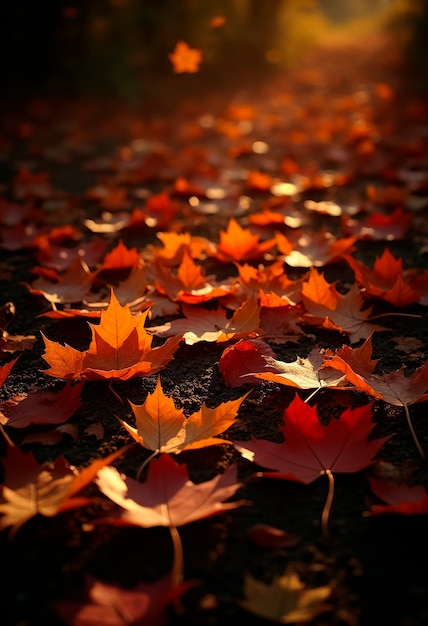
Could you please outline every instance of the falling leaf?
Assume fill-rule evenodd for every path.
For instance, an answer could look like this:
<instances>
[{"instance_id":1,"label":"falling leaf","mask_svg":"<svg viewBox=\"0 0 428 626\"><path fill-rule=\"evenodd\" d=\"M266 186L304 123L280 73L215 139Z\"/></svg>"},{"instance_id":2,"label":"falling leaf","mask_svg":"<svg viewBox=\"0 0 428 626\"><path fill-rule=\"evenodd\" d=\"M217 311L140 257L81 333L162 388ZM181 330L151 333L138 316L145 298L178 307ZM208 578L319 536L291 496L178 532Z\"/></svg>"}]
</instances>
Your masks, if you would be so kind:
<instances>
[{"instance_id":1,"label":"falling leaf","mask_svg":"<svg viewBox=\"0 0 428 626\"><path fill-rule=\"evenodd\" d=\"M148 311L133 316L128 306L121 307L112 289L110 303L107 309L102 311L100 325L89 324L92 332L92 339L88 350L80 352L67 344L62 345L43 336L45 347L44 358L50 368L43 371L50 376L67 379L97 380L118 379L126 380L135 376L146 376L157 372L169 363L182 340L182 336L176 336L168 340L160 347L151 348L152 338L146 331L144 326Z\"/></svg>"},{"instance_id":2,"label":"falling leaf","mask_svg":"<svg viewBox=\"0 0 428 626\"><path fill-rule=\"evenodd\" d=\"M217 15L210 20L210 26L213 28L218 28L222 26L226 23L226 17L222 15Z\"/></svg>"},{"instance_id":3,"label":"falling leaf","mask_svg":"<svg viewBox=\"0 0 428 626\"><path fill-rule=\"evenodd\" d=\"M186 42L179 40L176 45L172 54L171 52L168 56L173 66L174 73L195 73L199 71L199 67L202 61L202 53L200 49L190 47Z\"/></svg>"},{"instance_id":4,"label":"falling leaf","mask_svg":"<svg viewBox=\"0 0 428 626\"><path fill-rule=\"evenodd\" d=\"M296 573L290 570L281 576L275 576L269 584L260 581L245 573L244 584L244 590L245 599L239 602L244 609L264 619L269 620L274 623L289 624L307 623L312 621L315 617L332 608L324 602L330 595L332 590L330 586L323 586L315 588L307 588Z\"/></svg>"},{"instance_id":5,"label":"falling leaf","mask_svg":"<svg viewBox=\"0 0 428 626\"><path fill-rule=\"evenodd\" d=\"M230 444L232 442L216 437L227 430L236 420L239 407L247 396L247 394L236 400L223 403L214 408L208 408L204 403L198 411L186 417L183 410L176 408L172 398L165 396L159 378L154 392L148 396L142 405L130 404L136 420L136 429L122 420L119 420L133 438L144 447L152 451L173 453L177 454L184 450L193 449L224 443Z\"/></svg>"}]
</instances>

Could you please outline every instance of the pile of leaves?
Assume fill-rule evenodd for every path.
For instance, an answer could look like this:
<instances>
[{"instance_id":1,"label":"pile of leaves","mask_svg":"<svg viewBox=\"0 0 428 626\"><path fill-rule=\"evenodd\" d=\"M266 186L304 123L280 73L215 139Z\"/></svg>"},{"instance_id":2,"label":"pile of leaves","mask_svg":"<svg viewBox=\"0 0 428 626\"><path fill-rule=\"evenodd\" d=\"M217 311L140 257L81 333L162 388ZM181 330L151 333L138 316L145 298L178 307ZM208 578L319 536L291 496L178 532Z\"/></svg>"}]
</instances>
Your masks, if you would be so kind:
<instances>
[{"instance_id":1,"label":"pile of leaves","mask_svg":"<svg viewBox=\"0 0 428 626\"><path fill-rule=\"evenodd\" d=\"M351 543L391 518L407 518L409 533L428 512L427 471L428 435L424 418L427 396L426 324L428 289L426 210L428 205L426 105L422 98L402 93L395 57L370 58L377 49L321 49L292 73L266 86L263 95L238 94L232 99L184 100L169 117L118 110L94 122L99 110L63 106L60 113L47 101L32 101L24 113L8 112L0 137L4 163L0 202L1 294L1 368L2 480L0 526L9 579L3 612L11 624L147 624L305 623L351 624L379 622L379 609L370 610L370 593L358 593L366 573ZM415 605L409 620L395 623L417 624L424 609Z\"/></svg>"}]
</instances>

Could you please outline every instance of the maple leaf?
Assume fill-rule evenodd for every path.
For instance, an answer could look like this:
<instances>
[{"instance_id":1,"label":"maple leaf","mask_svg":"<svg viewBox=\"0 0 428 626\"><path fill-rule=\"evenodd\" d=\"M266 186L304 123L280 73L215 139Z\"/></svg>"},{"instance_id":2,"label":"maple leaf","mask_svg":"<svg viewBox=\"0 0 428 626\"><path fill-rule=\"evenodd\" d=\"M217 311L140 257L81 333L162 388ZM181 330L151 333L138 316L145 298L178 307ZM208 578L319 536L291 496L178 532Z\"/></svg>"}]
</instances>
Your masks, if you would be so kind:
<instances>
[{"instance_id":1,"label":"maple leaf","mask_svg":"<svg viewBox=\"0 0 428 626\"><path fill-rule=\"evenodd\" d=\"M0 367L0 388L3 387L3 386L13 367L17 361L19 357L19 356L6 364L1 366Z\"/></svg>"},{"instance_id":2,"label":"maple leaf","mask_svg":"<svg viewBox=\"0 0 428 626\"><path fill-rule=\"evenodd\" d=\"M319 267L336 262L343 257L343 255L352 251L357 238L356 235L338 239L326 230L322 230L313 234L307 233L303 233L299 236L291 251L287 246L286 250L282 249L283 236L278 232L276 236L279 251L284 253L284 261L292 267L302 267L306 268L315 267Z\"/></svg>"},{"instance_id":3,"label":"maple leaf","mask_svg":"<svg viewBox=\"0 0 428 626\"><path fill-rule=\"evenodd\" d=\"M150 254L149 260L152 260L152 258L159 259L166 265L178 265L181 261L185 252L187 252L191 258L197 259L202 257L210 246L209 241L201 237L196 237L187 232L186 233L166 232L158 232L156 235L164 247L160 248L155 246L147 246L147 250Z\"/></svg>"},{"instance_id":4,"label":"maple leaf","mask_svg":"<svg viewBox=\"0 0 428 626\"><path fill-rule=\"evenodd\" d=\"M372 270L356 259L347 255L343 256L354 272L358 283L368 295L381 299L397 307L405 307L418 301L428 290L428 270L422 271L415 269L404 270L402 259L396 259L386 247L381 257L376 257Z\"/></svg>"},{"instance_id":5,"label":"maple leaf","mask_svg":"<svg viewBox=\"0 0 428 626\"><path fill-rule=\"evenodd\" d=\"M56 378L93 380L116 379L126 380L135 376L146 376L157 372L169 363L183 338L179 335L168 340L161 347L151 348L152 338L145 330L144 325L148 311L133 316L128 306L121 307L112 289L110 303L106 310L102 311L99 325L89 324L92 332L92 339L88 350L82 352L70 347L67 343L63 346L42 335L45 345L43 357L50 367L45 373Z\"/></svg>"},{"instance_id":6,"label":"maple leaf","mask_svg":"<svg viewBox=\"0 0 428 626\"><path fill-rule=\"evenodd\" d=\"M182 311L186 317L169 322L161 326L150 327L148 330L159 336L171 336L182 334L186 344L191 345L201 341L214 342L223 342L244 337L253 337L264 333L260 328L260 308L255 298L251 297L236 310L232 317L228 318L224 309L208 310L204 308L182 304Z\"/></svg>"},{"instance_id":7,"label":"maple leaf","mask_svg":"<svg viewBox=\"0 0 428 626\"><path fill-rule=\"evenodd\" d=\"M267 371L274 371L274 366L268 365L266 357L275 358L276 354L268 344L261 340L241 340L225 349L220 358L218 365L220 371L227 386L233 388L246 384L262 384L260 378L255 376L252 372Z\"/></svg>"},{"instance_id":8,"label":"maple leaf","mask_svg":"<svg viewBox=\"0 0 428 626\"><path fill-rule=\"evenodd\" d=\"M345 296L338 292L334 283L328 283L325 279L323 274L311 267L309 271L309 278L302 284L302 299L308 314L304 314L304 320L309 323L348 334L351 342L356 343L361 339L365 339L376 330L382 331L386 328L370 323L370 316L372 307L362 309L364 302L357 284L353 284Z\"/></svg>"},{"instance_id":9,"label":"maple leaf","mask_svg":"<svg viewBox=\"0 0 428 626\"><path fill-rule=\"evenodd\" d=\"M121 239L116 246L105 255L100 270L110 270L135 268L139 266L140 262L140 255L136 248L127 248Z\"/></svg>"},{"instance_id":10,"label":"maple leaf","mask_svg":"<svg viewBox=\"0 0 428 626\"><path fill-rule=\"evenodd\" d=\"M86 589L86 599L81 601L63 601L55 602L54 608L60 619L70 626L95 626L101 624L112 626L161 626L166 623L168 616L166 610L167 605L180 597L192 584L188 582L177 587L173 586L171 576L167 574L153 583L140 582L130 589L121 587L117 585L100 581L90 576L86 577L85 583Z\"/></svg>"},{"instance_id":11,"label":"maple leaf","mask_svg":"<svg viewBox=\"0 0 428 626\"><path fill-rule=\"evenodd\" d=\"M417 369L410 375L406 377L404 364L400 369L381 375L376 375L373 371L378 361L370 358L372 351L372 338L370 335L360 347L354 349L348 346L344 346L335 353L326 353L326 366L336 369L344 374L349 382L357 388L371 396L381 399L390 404L403 407L405 412L407 422L414 442L422 458L424 458L425 454L419 442L412 424L408 407L414 403L423 401L428 399L428 361Z\"/></svg>"},{"instance_id":12,"label":"maple leaf","mask_svg":"<svg viewBox=\"0 0 428 626\"><path fill-rule=\"evenodd\" d=\"M157 384L154 392L148 396L142 405L130 404L136 420L136 429L122 420L119 420L133 438L144 447L152 451L173 453L177 454L184 450L193 449L224 443L231 444L228 440L218 438L217 435L227 430L236 420L238 409L248 394L244 395L236 400L222 403L215 408L208 408L204 403L200 409L186 418L182 409L177 409L172 399L164 394L160 381L158 376Z\"/></svg>"},{"instance_id":13,"label":"maple leaf","mask_svg":"<svg viewBox=\"0 0 428 626\"><path fill-rule=\"evenodd\" d=\"M12 428L24 428L31 425L61 424L74 414L81 405L80 398L82 386L81 382L73 386L68 382L60 392L55 392L37 391L34 393L24 395L20 394L14 396L4 402L0 402L0 423Z\"/></svg>"},{"instance_id":14,"label":"maple leaf","mask_svg":"<svg viewBox=\"0 0 428 626\"><path fill-rule=\"evenodd\" d=\"M331 608L325 601L330 595L332 590L330 586L323 586L315 588L307 588L296 573L288 570L281 576L275 576L269 584L257 580L250 575L245 573L244 590L245 600L240 600L239 604L246 610L274 623L289 624L307 623L312 621L315 617Z\"/></svg>"},{"instance_id":15,"label":"maple leaf","mask_svg":"<svg viewBox=\"0 0 428 626\"><path fill-rule=\"evenodd\" d=\"M369 436L374 426L372 419L373 402L355 409L346 409L338 419L331 419L329 425L325 426L319 421L316 407L311 407L297 396L284 411L284 425L280 429L284 439L284 443L276 443L252 438L247 442L233 442L244 457L263 467L277 470L280 474L268 473L272 477L285 478L309 484L328 471L339 473L351 473L359 471L371 465L375 456L385 442L389 440L389 436L368 441Z\"/></svg>"},{"instance_id":16,"label":"maple leaf","mask_svg":"<svg viewBox=\"0 0 428 626\"><path fill-rule=\"evenodd\" d=\"M93 503L93 498L83 497L75 497L81 490L94 480L98 471L106 464L111 463L126 450L129 446L116 451L103 459L97 459L79 473L75 473L63 457L58 457L53 464L40 465L31 453L25 454L14 446L9 446L6 457L3 462L5 475L4 484L1 489L0 504L0 531L10 527L13 535L26 522L37 514L50 517L71 509Z\"/></svg>"},{"instance_id":17,"label":"maple leaf","mask_svg":"<svg viewBox=\"0 0 428 626\"><path fill-rule=\"evenodd\" d=\"M52 304L82 302L89 293L98 272L91 273L86 264L78 257L71 261L64 273L60 275L56 271L40 268L37 270L40 275L31 285L23 283L32 294L42 296Z\"/></svg>"},{"instance_id":18,"label":"maple leaf","mask_svg":"<svg viewBox=\"0 0 428 626\"><path fill-rule=\"evenodd\" d=\"M338 420L332 419L327 427L319 421L316 408L308 405L297 396L284 411L283 419L284 425L279 429L285 441L281 443L258 440L253 437L247 442L234 442L235 447L243 457L263 467L276 470L276 472L261 472L262 476L281 479L294 480L307 484L311 483L322 475L326 475L329 482L329 488L321 519L323 536L328 537L328 522L334 491L334 473L351 473L360 471L372 464L380 449L391 436L368 440L374 426L372 419L372 411L373 403L354 409L346 409Z\"/></svg>"},{"instance_id":19,"label":"maple leaf","mask_svg":"<svg viewBox=\"0 0 428 626\"><path fill-rule=\"evenodd\" d=\"M411 375L406 376L404 366L397 370L379 375L372 372L379 361L370 358L372 354L372 336L369 336L359 348L352 348L345 345L334 353L326 350L326 357L325 366L335 369L343 373L352 385L371 396L381 399L390 404L397 406L408 406L428 399L428 394L424 393L428 391L428 362L416 369Z\"/></svg>"},{"instance_id":20,"label":"maple leaf","mask_svg":"<svg viewBox=\"0 0 428 626\"><path fill-rule=\"evenodd\" d=\"M212 480L195 484L188 477L187 466L177 464L169 454L164 454L150 463L146 481L142 483L120 474L114 467L108 466L100 470L96 481L101 492L122 508L119 519L126 524L145 528L157 526L177 527L233 509L243 504L243 501L223 502L235 494L241 485L236 482L237 470L235 465L231 466L222 474L216 475Z\"/></svg>"},{"instance_id":21,"label":"maple leaf","mask_svg":"<svg viewBox=\"0 0 428 626\"><path fill-rule=\"evenodd\" d=\"M242 228L238 222L232 217L228 223L227 230L220 230L220 238L215 255L220 261L227 262L241 262L260 259L265 255L265 253L271 250L275 244L275 238L261 242L259 241L260 235L251 233L248 229Z\"/></svg>"},{"instance_id":22,"label":"maple leaf","mask_svg":"<svg viewBox=\"0 0 428 626\"><path fill-rule=\"evenodd\" d=\"M327 388L346 389L346 380L345 376L338 374L333 368L323 367L324 361L324 351L315 345L306 358L298 356L296 360L292 362L286 362L278 360L267 355L265 359L265 367L257 371L253 370L252 375L259 379L265 380L302 389L316 389Z\"/></svg>"},{"instance_id":23,"label":"maple leaf","mask_svg":"<svg viewBox=\"0 0 428 626\"><path fill-rule=\"evenodd\" d=\"M303 279L290 280L284 272L284 265L282 259L267 266L260 265L256 268L247 264L242 265L236 264L239 274L239 283L247 294L265 292L272 292L284 299L282 304L286 303L291 304L297 304L301 298L301 287Z\"/></svg>"},{"instance_id":24,"label":"maple leaf","mask_svg":"<svg viewBox=\"0 0 428 626\"><path fill-rule=\"evenodd\" d=\"M355 218L344 215L342 217L342 228L343 232L350 235L354 235L361 239L374 240L401 240L405 238L409 230L413 220L413 214L404 212L402 208L398 206L391 214L387 215L377 212L370 214L366 220L359 221Z\"/></svg>"},{"instance_id":25,"label":"maple leaf","mask_svg":"<svg viewBox=\"0 0 428 626\"><path fill-rule=\"evenodd\" d=\"M172 300L195 304L230 294L231 286L215 284L215 276L205 276L202 271L201 267L194 262L187 251L184 251L180 264L175 275L168 266L166 266L158 260L155 263L155 287L160 293L165 294Z\"/></svg>"},{"instance_id":26,"label":"maple leaf","mask_svg":"<svg viewBox=\"0 0 428 626\"><path fill-rule=\"evenodd\" d=\"M173 69L174 73L195 73L199 71L199 67L202 60L202 53L200 49L190 47L186 42L179 40L176 44L173 52L168 55L170 60L173 65Z\"/></svg>"},{"instance_id":27,"label":"maple leaf","mask_svg":"<svg viewBox=\"0 0 428 626\"><path fill-rule=\"evenodd\" d=\"M425 488L421 485L410 486L406 484L399 485L386 482L382 480L373 478L371 475L369 481L372 493L382 501L382 504L373 504L368 512L369 515L373 515L385 513L392 513L405 515L428 514L428 494Z\"/></svg>"}]
</instances>

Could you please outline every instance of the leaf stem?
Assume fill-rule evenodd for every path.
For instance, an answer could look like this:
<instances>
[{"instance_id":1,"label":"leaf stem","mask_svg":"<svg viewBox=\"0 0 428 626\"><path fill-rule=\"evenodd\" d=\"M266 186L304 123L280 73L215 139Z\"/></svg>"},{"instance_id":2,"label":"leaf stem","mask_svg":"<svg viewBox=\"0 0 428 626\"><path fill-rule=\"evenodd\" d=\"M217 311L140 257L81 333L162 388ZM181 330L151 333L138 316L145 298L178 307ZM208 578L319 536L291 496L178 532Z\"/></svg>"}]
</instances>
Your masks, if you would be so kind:
<instances>
[{"instance_id":1,"label":"leaf stem","mask_svg":"<svg viewBox=\"0 0 428 626\"><path fill-rule=\"evenodd\" d=\"M142 473L144 469L153 458L158 454L159 450L155 450L148 456L140 466L137 472L136 477L136 481L140 481Z\"/></svg>"},{"instance_id":2,"label":"leaf stem","mask_svg":"<svg viewBox=\"0 0 428 626\"><path fill-rule=\"evenodd\" d=\"M403 317L416 318L421 319L422 315L393 312L388 312L390 313L386 313L380 314L367 318L367 321L369 321L384 317L394 316L397 317Z\"/></svg>"},{"instance_id":3,"label":"leaf stem","mask_svg":"<svg viewBox=\"0 0 428 626\"><path fill-rule=\"evenodd\" d=\"M173 550L174 552L172 569L171 574L171 582L172 590L176 589L183 583L184 577L184 568L183 549L181 539L177 529L175 526L169 526L169 528L173 544ZM184 614L184 609L180 597L177 597L172 603L174 609L177 614Z\"/></svg>"},{"instance_id":4,"label":"leaf stem","mask_svg":"<svg viewBox=\"0 0 428 626\"><path fill-rule=\"evenodd\" d=\"M306 403L307 403L319 392L322 387L318 387L303 401Z\"/></svg>"},{"instance_id":5,"label":"leaf stem","mask_svg":"<svg viewBox=\"0 0 428 626\"><path fill-rule=\"evenodd\" d=\"M425 459L426 457L425 453L419 441L413 426L410 415L409 409L407 404L403 404L404 409L408 425L415 445L422 459Z\"/></svg>"},{"instance_id":6,"label":"leaf stem","mask_svg":"<svg viewBox=\"0 0 428 626\"><path fill-rule=\"evenodd\" d=\"M172 569L172 576L171 574L173 588L177 587L182 584L184 576L184 570L183 551L181 539L177 529L175 526L169 526L169 528L173 544L174 554Z\"/></svg>"},{"instance_id":7,"label":"leaf stem","mask_svg":"<svg viewBox=\"0 0 428 626\"><path fill-rule=\"evenodd\" d=\"M109 383L109 389L111 392L118 400L122 405L124 404L124 400L121 397L113 388L113 380L110 380Z\"/></svg>"},{"instance_id":8,"label":"leaf stem","mask_svg":"<svg viewBox=\"0 0 428 626\"><path fill-rule=\"evenodd\" d=\"M328 525L334 494L334 478L333 474L330 469L326 469L325 474L327 475L329 486L328 492L325 504L323 510L321 519L322 533L324 539L327 540L330 538Z\"/></svg>"}]
</instances>

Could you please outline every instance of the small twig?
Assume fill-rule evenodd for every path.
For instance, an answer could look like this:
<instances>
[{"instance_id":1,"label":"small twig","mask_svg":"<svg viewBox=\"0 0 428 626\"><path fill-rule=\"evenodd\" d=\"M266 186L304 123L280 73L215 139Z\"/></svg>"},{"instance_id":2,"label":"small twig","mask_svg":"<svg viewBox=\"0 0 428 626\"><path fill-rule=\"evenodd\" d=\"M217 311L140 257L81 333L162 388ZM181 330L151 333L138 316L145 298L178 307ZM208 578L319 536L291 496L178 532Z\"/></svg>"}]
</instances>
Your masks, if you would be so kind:
<instances>
[{"instance_id":1,"label":"small twig","mask_svg":"<svg viewBox=\"0 0 428 626\"><path fill-rule=\"evenodd\" d=\"M330 513L332 505L334 493L334 477L332 471L328 469L324 471L327 476L329 483L329 487L327 496L325 504L323 510L321 519L322 531L323 539L327 540L330 538L328 525L329 521Z\"/></svg>"},{"instance_id":2,"label":"small twig","mask_svg":"<svg viewBox=\"0 0 428 626\"><path fill-rule=\"evenodd\" d=\"M121 397L113 388L113 380L110 380L109 385L109 389L111 392L122 405L124 404L124 401Z\"/></svg>"},{"instance_id":3,"label":"small twig","mask_svg":"<svg viewBox=\"0 0 428 626\"><path fill-rule=\"evenodd\" d=\"M425 459L426 457L425 453L419 441L415 431L410 417L410 413L407 404L403 404L404 409L407 421L410 431L411 434L416 447L422 459Z\"/></svg>"},{"instance_id":4,"label":"small twig","mask_svg":"<svg viewBox=\"0 0 428 626\"><path fill-rule=\"evenodd\" d=\"M142 473L144 469L148 464L159 452L159 450L154 450L151 455L148 456L140 466L137 472L136 477L136 481L140 481Z\"/></svg>"}]
</instances>

